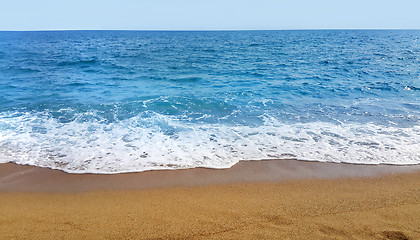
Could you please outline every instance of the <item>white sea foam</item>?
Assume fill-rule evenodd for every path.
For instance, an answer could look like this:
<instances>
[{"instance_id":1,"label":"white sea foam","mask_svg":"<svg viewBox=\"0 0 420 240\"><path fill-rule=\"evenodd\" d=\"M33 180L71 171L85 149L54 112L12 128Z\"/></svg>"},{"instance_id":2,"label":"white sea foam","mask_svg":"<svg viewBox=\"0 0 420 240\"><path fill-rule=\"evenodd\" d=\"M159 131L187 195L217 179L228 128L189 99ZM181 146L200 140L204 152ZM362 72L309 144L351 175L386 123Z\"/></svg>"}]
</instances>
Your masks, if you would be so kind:
<instances>
[{"instance_id":1,"label":"white sea foam","mask_svg":"<svg viewBox=\"0 0 420 240\"><path fill-rule=\"evenodd\" d=\"M370 164L420 164L420 126L405 128L352 123L339 125L323 122L284 124L273 118L265 117L264 125L256 127L238 125L232 126L218 124L186 123L164 115L152 114L148 117L139 116L113 123L108 123L98 120L84 121L60 122L46 114L12 114L1 113L0 118L0 162L12 162L47 167L73 173L108 173L135 172L158 169L177 169L198 167L219 168L228 168L241 160L247 160L293 158L306 160Z\"/></svg>"}]
</instances>

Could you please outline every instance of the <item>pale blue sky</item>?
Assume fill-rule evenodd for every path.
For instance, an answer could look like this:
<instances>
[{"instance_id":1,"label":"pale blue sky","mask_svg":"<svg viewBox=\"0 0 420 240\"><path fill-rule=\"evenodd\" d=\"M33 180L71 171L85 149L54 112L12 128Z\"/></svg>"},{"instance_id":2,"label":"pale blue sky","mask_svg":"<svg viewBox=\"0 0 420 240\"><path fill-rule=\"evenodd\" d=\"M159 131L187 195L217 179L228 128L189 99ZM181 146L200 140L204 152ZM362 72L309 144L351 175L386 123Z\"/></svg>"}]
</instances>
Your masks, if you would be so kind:
<instances>
[{"instance_id":1,"label":"pale blue sky","mask_svg":"<svg viewBox=\"0 0 420 240\"><path fill-rule=\"evenodd\" d=\"M348 0L344 1L336 0L298 0L292 1L270 0L136 0L15 0L0 0L0 30L33 30L94 29L161 30L222 30L233 29L237 30L254 29L370 29L397 29L401 28L410 29L420 29L420 0Z\"/></svg>"}]
</instances>

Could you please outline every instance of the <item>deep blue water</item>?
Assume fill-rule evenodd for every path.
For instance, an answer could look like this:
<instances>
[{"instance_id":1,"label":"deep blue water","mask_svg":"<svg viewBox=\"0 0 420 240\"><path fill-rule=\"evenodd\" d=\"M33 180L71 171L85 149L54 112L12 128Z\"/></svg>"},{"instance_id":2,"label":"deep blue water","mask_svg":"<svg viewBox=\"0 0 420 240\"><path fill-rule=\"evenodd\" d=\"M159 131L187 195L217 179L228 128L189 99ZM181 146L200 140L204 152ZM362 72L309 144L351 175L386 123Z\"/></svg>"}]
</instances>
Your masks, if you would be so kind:
<instances>
[{"instance_id":1,"label":"deep blue water","mask_svg":"<svg viewBox=\"0 0 420 240\"><path fill-rule=\"evenodd\" d=\"M70 172L99 172L106 173L194 167L200 166L218 168L228 167L243 159L295 158L308 160L361 163L420 164L420 31L336 31L237 31L201 32L92 31L24 32L0 32L0 162L12 162L57 168Z\"/></svg>"}]
</instances>

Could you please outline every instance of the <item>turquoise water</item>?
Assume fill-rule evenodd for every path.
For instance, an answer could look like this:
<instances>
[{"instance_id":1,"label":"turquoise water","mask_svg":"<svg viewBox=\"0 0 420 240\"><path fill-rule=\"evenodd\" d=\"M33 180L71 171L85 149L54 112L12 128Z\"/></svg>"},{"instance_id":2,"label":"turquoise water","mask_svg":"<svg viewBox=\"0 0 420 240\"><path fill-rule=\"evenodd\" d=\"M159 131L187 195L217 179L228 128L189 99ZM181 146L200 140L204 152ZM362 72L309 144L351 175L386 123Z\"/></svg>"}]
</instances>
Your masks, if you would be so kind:
<instances>
[{"instance_id":1,"label":"turquoise water","mask_svg":"<svg viewBox=\"0 0 420 240\"><path fill-rule=\"evenodd\" d=\"M294 158L305 160L357 163L420 164L420 31L244 31L202 32L86 31L59 31L55 32L0 32L0 162L13 162L48 167L75 173L110 173L200 167L227 168L241 160Z\"/></svg>"}]
</instances>

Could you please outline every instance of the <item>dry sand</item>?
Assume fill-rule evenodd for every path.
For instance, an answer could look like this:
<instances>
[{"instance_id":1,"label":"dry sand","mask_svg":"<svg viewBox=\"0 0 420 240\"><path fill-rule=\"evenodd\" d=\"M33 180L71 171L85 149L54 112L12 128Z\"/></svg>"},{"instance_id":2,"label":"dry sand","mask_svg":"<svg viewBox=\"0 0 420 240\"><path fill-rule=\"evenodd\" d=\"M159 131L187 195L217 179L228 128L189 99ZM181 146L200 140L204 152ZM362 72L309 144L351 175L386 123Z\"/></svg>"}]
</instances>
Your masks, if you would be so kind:
<instances>
[{"instance_id":1,"label":"dry sand","mask_svg":"<svg viewBox=\"0 0 420 240\"><path fill-rule=\"evenodd\" d=\"M227 170L196 169L177 171L160 171L132 174L106 175L72 175L53 170L10 164L0 164L0 239L210 239L420 239L420 175L419 166L404 167L388 166L370 166L292 161L264 161L260 162L244 162Z\"/></svg>"}]
</instances>

